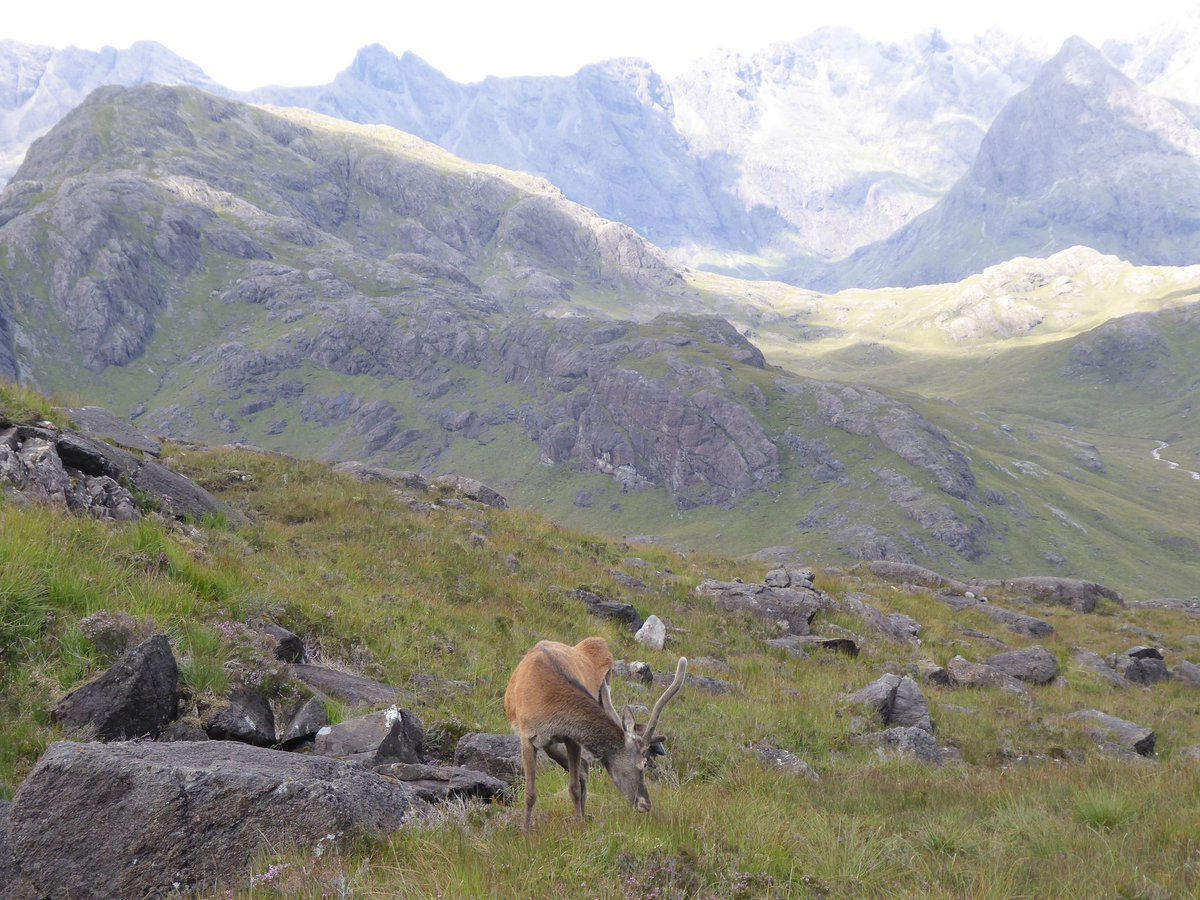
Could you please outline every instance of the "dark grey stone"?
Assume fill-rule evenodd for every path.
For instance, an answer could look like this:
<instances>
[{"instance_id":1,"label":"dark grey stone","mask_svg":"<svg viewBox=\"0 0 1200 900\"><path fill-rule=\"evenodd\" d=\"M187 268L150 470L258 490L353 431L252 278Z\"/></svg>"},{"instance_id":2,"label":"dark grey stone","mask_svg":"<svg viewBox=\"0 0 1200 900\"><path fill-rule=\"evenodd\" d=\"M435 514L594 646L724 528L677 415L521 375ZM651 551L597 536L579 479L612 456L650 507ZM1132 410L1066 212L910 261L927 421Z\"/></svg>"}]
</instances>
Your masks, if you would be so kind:
<instances>
[{"instance_id":1,"label":"dark grey stone","mask_svg":"<svg viewBox=\"0 0 1200 900\"><path fill-rule=\"evenodd\" d=\"M1028 688L1021 681L1001 670L985 664L971 662L957 655L947 663L946 669L952 684L961 686L992 687L1021 696L1028 696Z\"/></svg>"},{"instance_id":2,"label":"dark grey stone","mask_svg":"<svg viewBox=\"0 0 1200 900\"><path fill-rule=\"evenodd\" d=\"M111 441L123 448L150 454L155 457L161 456L161 444L158 440L142 432L125 420L121 419L102 407L88 406L79 408L71 408L67 410L71 423L75 428L91 437Z\"/></svg>"},{"instance_id":3,"label":"dark grey stone","mask_svg":"<svg viewBox=\"0 0 1200 900\"><path fill-rule=\"evenodd\" d=\"M286 750L305 740L314 738L319 731L330 724L325 704L321 697L312 697L305 702L291 717L287 726L279 736L280 743Z\"/></svg>"},{"instance_id":4,"label":"dark grey stone","mask_svg":"<svg viewBox=\"0 0 1200 900\"><path fill-rule=\"evenodd\" d=\"M1084 580L1046 576L1028 576L1003 581L1003 587L1012 593L1026 594L1038 601L1067 606L1077 611L1087 613L1093 612L1100 601L1106 599L1123 605L1123 601L1119 593L1102 585Z\"/></svg>"},{"instance_id":5,"label":"dark grey stone","mask_svg":"<svg viewBox=\"0 0 1200 900\"><path fill-rule=\"evenodd\" d=\"M322 728L317 732L313 750L315 754L373 765L387 764L392 762L413 763L423 762L424 744L424 731L421 722L413 712L393 707Z\"/></svg>"},{"instance_id":6,"label":"dark grey stone","mask_svg":"<svg viewBox=\"0 0 1200 900\"><path fill-rule=\"evenodd\" d=\"M273 745L276 741L276 728L273 713L267 701L257 692L248 688L238 688L230 693L228 705L217 711L204 726L209 737L215 740L235 741L265 747Z\"/></svg>"},{"instance_id":7,"label":"dark grey stone","mask_svg":"<svg viewBox=\"0 0 1200 900\"><path fill-rule=\"evenodd\" d=\"M943 752L930 732L923 728L912 726L897 726L878 732L856 737L857 742L877 746L886 751L913 758L928 765L941 765L943 758Z\"/></svg>"},{"instance_id":8,"label":"dark grey stone","mask_svg":"<svg viewBox=\"0 0 1200 900\"><path fill-rule=\"evenodd\" d=\"M988 665L1027 683L1041 685L1049 683L1058 675L1059 669L1057 658L1043 647L1036 646L1005 652L991 657L986 661Z\"/></svg>"},{"instance_id":9,"label":"dark grey stone","mask_svg":"<svg viewBox=\"0 0 1200 900\"><path fill-rule=\"evenodd\" d=\"M454 756L454 765L480 771L511 784L517 779L522 770L521 755L519 738L514 734L467 733L459 740Z\"/></svg>"},{"instance_id":10,"label":"dark grey stone","mask_svg":"<svg viewBox=\"0 0 1200 900\"><path fill-rule=\"evenodd\" d=\"M793 775L801 776L814 781L819 779L817 772L805 761L790 751L778 748L759 742L751 747L762 765L767 768Z\"/></svg>"},{"instance_id":11,"label":"dark grey stone","mask_svg":"<svg viewBox=\"0 0 1200 900\"><path fill-rule=\"evenodd\" d=\"M333 669L310 664L290 664L289 671L292 675L314 690L331 697L356 705L375 706L393 703L402 695L395 687L374 680Z\"/></svg>"},{"instance_id":12,"label":"dark grey stone","mask_svg":"<svg viewBox=\"0 0 1200 900\"><path fill-rule=\"evenodd\" d=\"M205 741L210 740L208 734L199 726L179 721L176 721L165 727L155 739L160 742Z\"/></svg>"},{"instance_id":13,"label":"dark grey stone","mask_svg":"<svg viewBox=\"0 0 1200 900\"><path fill-rule=\"evenodd\" d=\"M888 674L849 696L850 702L870 707L878 714L883 725L892 726L914 727L932 733L933 727L926 701L918 685L910 677Z\"/></svg>"},{"instance_id":14,"label":"dark grey stone","mask_svg":"<svg viewBox=\"0 0 1200 900\"><path fill-rule=\"evenodd\" d=\"M512 801L514 789L510 783L475 769L456 766L437 766L415 763L391 763L375 768L381 773L395 778L404 783L418 799L430 803L438 803L456 799L470 799Z\"/></svg>"},{"instance_id":15,"label":"dark grey stone","mask_svg":"<svg viewBox=\"0 0 1200 900\"><path fill-rule=\"evenodd\" d=\"M1069 718L1081 723L1090 736L1099 743L1112 742L1123 749L1144 756L1154 756L1156 736L1153 730L1109 715L1097 710L1083 710L1071 714Z\"/></svg>"},{"instance_id":16,"label":"dark grey stone","mask_svg":"<svg viewBox=\"0 0 1200 900\"><path fill-rule=\"evenodd\" d=\"M642 627L644 621L636 609L629 603L610 599L584 588L580 588L570 591L571 596L585 604L589 613L599 618L615 620L625 625L635 632Z\"/></svg>"},{"instance_id":17,"label":"dark grey stone","mask_svg":"<svg viewBox=\"0 0 1200 900\"><path fill-rule=\"evenodd\" d=\"M219 882L244 876L255 855L264 848L277 853L293 847L309 855L330 843L356 839L359 835L388 833L402 826L416 806L411 791L363 768L313 756L281 752L228 742L53 744L17 791L11 811L11 847L22 874L40 896L81 898L142 897L213 891Z\"/></svg>"},{"instance_id":18,"label":"dark grey stone","mask_svg":"<svg viewBox=\"0 0 1200 900\"><path fill-rule=\"evenodd\" d=\"M53 718L68 728L101 740L124 740L145 736L155 737L175 716L178 694L178 667L166 636L159 634L151 637L119 658L103 675L71 692L54 707Z\"/></svg>"}]
</instances>

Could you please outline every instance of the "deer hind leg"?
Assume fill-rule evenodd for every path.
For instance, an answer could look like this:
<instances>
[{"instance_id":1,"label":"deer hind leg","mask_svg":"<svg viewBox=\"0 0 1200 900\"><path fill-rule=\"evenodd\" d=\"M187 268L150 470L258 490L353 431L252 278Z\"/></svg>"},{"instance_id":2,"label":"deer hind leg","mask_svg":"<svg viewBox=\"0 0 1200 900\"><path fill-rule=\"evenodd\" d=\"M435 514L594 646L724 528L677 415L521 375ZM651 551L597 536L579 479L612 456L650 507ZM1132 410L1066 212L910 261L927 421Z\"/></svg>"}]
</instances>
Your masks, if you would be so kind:
<instances>
[{"instance_id":1,"label":"deer hind leg","mask_svg":"<svg viewBox=\"0 0 1200 900\"><path fill-rule=\"evenodd\" d=\"M581 820L585 821L587 769L587 762L582 759L580 744L572 740L566 740L562 743L565 748L568 761L569 785L570 794Z\"/></svg>"},{"instance_id":2,"label":"deer hind leg","mask_svg":"<svg viewBox=\"0 0 1200 900\"><path fill-rule=\"evenodd\" d=\"M522 760L525 777L525 831L527 832L531 829L533 807L536 801L536 761L537 749L530 739L522 740Z\"/></svg>"},{"instance_id":3,"label":"deer hind leg","mask_svg":"<svg viewBox=\"0 0 1200 900\"><path fill-rule=\"evenodd\" d=\"M569 758L566 750L562 742L555 742L546 745L543 750L549 758L569 773L570 769Z\"/></svg>"}]
</instances>

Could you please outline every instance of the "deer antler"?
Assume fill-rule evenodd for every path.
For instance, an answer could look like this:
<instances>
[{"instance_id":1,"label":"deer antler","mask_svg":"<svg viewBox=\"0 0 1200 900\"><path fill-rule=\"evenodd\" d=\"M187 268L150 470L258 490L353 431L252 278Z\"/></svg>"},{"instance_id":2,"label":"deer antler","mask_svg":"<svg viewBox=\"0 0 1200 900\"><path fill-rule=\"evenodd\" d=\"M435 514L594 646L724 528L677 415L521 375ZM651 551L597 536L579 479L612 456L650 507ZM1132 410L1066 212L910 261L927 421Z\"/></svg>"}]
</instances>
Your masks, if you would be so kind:
<instances>
[{"instance_id":1,"label":"deer antler","mask_svg":"<svg viewBox=\"0 0 1200 900\"><path fill-rule=\"evenodd\" d=\"M642 733L646 741L652 741L658 721L662 711L666 705L678 692L682 686L686 677L687 661L686 657L680 657L675 676L672 682L656 703Z\"/></svg>"}]
</instances>

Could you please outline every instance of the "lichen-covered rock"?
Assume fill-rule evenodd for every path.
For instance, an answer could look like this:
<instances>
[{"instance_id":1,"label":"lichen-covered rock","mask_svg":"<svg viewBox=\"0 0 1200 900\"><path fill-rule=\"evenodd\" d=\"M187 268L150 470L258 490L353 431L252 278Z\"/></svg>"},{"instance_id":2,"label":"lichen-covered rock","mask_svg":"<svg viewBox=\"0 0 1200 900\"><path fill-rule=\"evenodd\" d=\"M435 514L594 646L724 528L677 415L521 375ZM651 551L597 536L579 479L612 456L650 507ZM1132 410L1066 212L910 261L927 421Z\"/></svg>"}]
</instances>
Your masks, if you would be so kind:
<instances>
[{"instance_id":1,"label":"lichen-covered rock","mask_svg":"<svg viewBox=\"0 0 1200 900\"><path fill-rule=\"evenodd\" d=\"M985 664L971 662L956 654L945 666L952 684L961 686L992 687L1023 697L1028 696L1028 689L1020 680L1001 670Z\"/></svg>"},{"instance_id":2,"label":"lichen-covered rock","mask_svg":"<svg viewBox=\"0 0 1200 900\"><path fill-rule=\"evenodd\" d=\"M438 766L415 763L390 763L375 768L381 773L403 782L416 798L428 803L438 803L456 799L469 799L510 801L513 796L513 789L510 783L475 769L457 766Z\"/></svg>"},{"instance_id":3,"label":"lichen-covered rock","mask_svg":"<svg viewBox=\"0 0 1200 900\"><path fill-rule=\"evenodd\" d=\"M242 742L262 747L272 746L276 741L276 727L273 713L267 701L257 691L242 687L231 692L227 704L219 708L205 724L205 730L211 739Z\"/></svg>"},{"instance_id":4,"label":"lichen-covered rock","mask_svg":"<svg viewBox=\"0 0 1200 900\"><path fill-rule=\"evenodd\" d=\"M652 650L662 650L666 640L666 625L655 615L650 615L635 634L635 639L644 646Z\"/></svg>"},{"instance_id":5,"label":"lichen-covered rock","mask_svg":"<svg viewBox=\"0 0 1200 900\"><path fill-rule=\"evenodd\" d=\"M831 602L827 595L812 589L776 588L764 585L706 580L696 587L696 592L712 597L717 610L732 613L744 612L771 623L783 623L789 633L797 635L806 635L810 633L813 620L818 610L830 608Z\"/></svg>"},{"instance_id":6,"label":"lichen-covered rock","mask_svg":"<svg viewBox=\"0 0 1200 900\"><path fill-rule=\"evenodd\" d=\"M222 880L240 877L261 849L279 852L291 847L310 853L329 844L354 840L362 834L383 834L403 826L417 806L410 790L361 767L313 756L279 752L228 742L53 744L18 789L11 811L10 827L13 855L25 880L39 896L86 898L163 896L212 889Z\"/></svg>"},{"instance_id":7,"label":"lichen-covered rock","mask_svg":"<svg viewBox=\"0 0 1200 900\"><path fill-rule=\"evenodd\" d=\"M929 730L913 726L896 726L882 731L859 736L854 740L858 743L867 744L879 747L881 751L915 759L928 765L940 766L943 761L943 751Z\"/></svg>"},{"instance_id":8,"label":"lichen-covered rock","mask_svg":"<svg viewBox=\"0 0 1200 900\"><path fill-rule=\"evenodd\" d=\"M436 477L429 483L435 488L440 486L449 488L467 498L498 509L505 509L508 505L506 498L492 488L475 479L453 474L447 474Z\"/></svg>"},{"instance_id":9,"label":"lichen-covered rock","mask_svg":"<svg viewBox=\"0 0 1200 900\"><path fill-rule=\"evenodd\" d=\"M584 588L579 588L571 591L570 595L585 604L589 613L599 618L611 619L619 622L636 632L643 626L644 621L633 605L623 601L615 600L605 597Z\"/></svg>"}]
</instances>

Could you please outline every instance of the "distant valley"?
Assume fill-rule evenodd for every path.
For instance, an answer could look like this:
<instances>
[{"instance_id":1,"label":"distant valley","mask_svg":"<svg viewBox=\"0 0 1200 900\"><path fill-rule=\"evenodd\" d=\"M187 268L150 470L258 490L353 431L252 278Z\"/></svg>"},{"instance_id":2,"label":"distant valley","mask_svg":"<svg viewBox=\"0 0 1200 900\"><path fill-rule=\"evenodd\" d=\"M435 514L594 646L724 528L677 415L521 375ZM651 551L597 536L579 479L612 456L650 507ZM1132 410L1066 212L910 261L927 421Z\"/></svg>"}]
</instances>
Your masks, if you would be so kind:
<instances>
[{"instance_id":1,"label":"distant valley","mask_svg":"<svg viewBox=\"0 0 1200 900\"><path fill-rule=\"evenodd\" d=\"M517 501L570 523L677 544L746 552L779 545L822 561L885 557L971 573L1048 570L1134 585L1152 571L1151 593L1184 592L1194 582L1199 534L1190 513L1196 485L1150 457L1159 439L1187 469L1200 447L1190 408L1195 389L1197 269L1137 268L1081 247L1045 260L1016 259L954 285L827 295L680 268L635 232L570 201L544 180L466 162L416 138L298 111L270 112L182 87L98 91L36 145L0 199L0 372L82 402L102 401L145 428L186 441L244 442L301 455L482 476Z\"/></svg>"}]
</instances>

